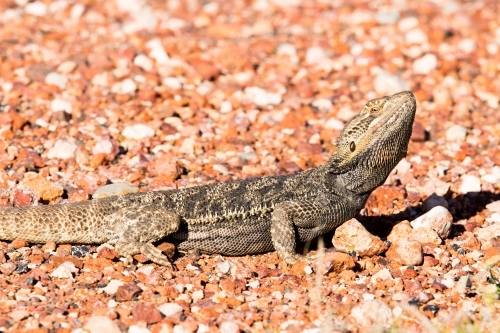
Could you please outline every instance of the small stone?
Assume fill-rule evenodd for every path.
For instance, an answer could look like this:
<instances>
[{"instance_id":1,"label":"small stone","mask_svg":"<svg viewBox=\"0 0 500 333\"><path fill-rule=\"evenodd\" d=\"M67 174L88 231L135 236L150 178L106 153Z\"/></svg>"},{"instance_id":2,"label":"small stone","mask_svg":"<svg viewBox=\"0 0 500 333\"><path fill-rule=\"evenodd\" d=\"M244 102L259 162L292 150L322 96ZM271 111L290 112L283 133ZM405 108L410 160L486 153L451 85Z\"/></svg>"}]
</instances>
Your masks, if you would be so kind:
<instances>
[{"instance_id":1,"label":"small stone","mask_svg":"<svg viewBox=\"0 0 500 333\"><path fill-rule=\"evenodd\" d=\"M183 307L176 303L165 303L157 307L157 311L158 309L163 315L167 317L183 312Z\"/></svg>"},{"instance_id":2,"label":"small stone","mask_svg":"<svg viewBox=\"0 0 500 333\"><path fill-rule=\"evenodd\" d=\"M428 227L422 227L417 229L412 230L412 231L408 238L409 239L417 241L421 244L425 244L430 243L438 245L442 244L442 240L436 232L432 228Z\"/></svg>"},{"instance_id":3,"label":"small stone","mask_svg":"<svg viewBox=\"0 0 500 333\"><path fill-rule=\"evenodd\" d=\"M111 184L103 186L97 189L92 196L93 199L98 199L112 196L121 195L132 193L136 193L140 190L137 187L130 185L126 183L117 183L115 184Z\"/></svg>"},{"instance_id":4,"label":"small stone","mask_svg":"<svg viewBox=\"0 0 500 333\"><path fill-rule=\"evenodd\" d=\"M232 277L235 279L248 279L254 276L254 274L252 270L247 266L239 262L238 262L230 268L230 272Z\"/></svg>"},{"instance_id":5,"label":"small stone","mask_svg":"<svg viewBox=\"0 0 500 333\"><path fill-rule=\"evenodd\" d=\"M334 117L330 118L330 120L329 118L323 126L325 129L338 130L342 130L345 125L343 122L338 119Z\"/></svg>"},{"instance_id":6,"label":"small stone","mask_svg":"<svg viewBox=\"0 0 500 333\"><path fill-rule=\"evenodd\" d=\"M259 106L277 105L281 103L282 99L280 94L268 92L258 87L247 87L244 91L245 94L250 101L256 105Z\"/></svg>"},{"instance_id":7,"label":"small stone","mask_svg":"<svg viewBox=\"0 0 500 333\"><path fill-rule=\"evenodd\" d=\"M437 68L437 59L436 55L432 54L426 54L420 58L415 60L413 64L413 70L415 74L424 74L424 75L428 74L433 70Z\"/></svg>"},{"instance_id":8,"label":"small stone","mask_svg":"<svg viewBox=\"0 0 500 333\"><path fill-rule=\"evenodd\" d=\"M134 93L137 89L137 85L132 79L128 78L123 81L119 82L116 83L112 86L111 91L116 94L121 94L125 95Z\"/></svg>"},{"instance_id":9,"label":"small stone","mask_svg":"<svg viewBox=\"0 0 500 333\"><path fill-rule=\"evenodd\" d=\"M50 72L45 78L45 83L54 85L60 88L61 89L65 89L67 84L68 79L66 76L56 72Z\"/></svg>"},{"instance_id":10,"label":"small stone","mask_svg":"<svg viewBox=\"0 0 500 333\"><path fill-rule=\"evenodd\" d=\"M109 295L115 295L117 292L119 287L123 286L125 284L123 281L114 279L110 281L106 287L102 288L103 291Z\"/></svg>"},{"instance_id":11,"label":"small stone","mask_svg":"<svg viewBox=\"0 0 500 333\"><path fill-rule=\"evenodd\" d=\"M116 301L120 302L125 301L129 301L140 294L143 290L135 284L131 283L130 283L119 286L116 293L115 292L115 297Z\"/></svg>"},{"instance_id":12,"label":"small stone","mask_svg":"<svg viewBox=\"0 0 500 333\"><path fill-rule=\"evenodd\" d=\"M28 318L30 315L30 313L26 310L21 309L17 309L15 310L14 310L9 313L9 317L13 319L14 321L19 322L24 319Z\"/></svg>"},{"instance_id":13,"label":"small stone","mask_svg":"<svg viewBox=\"0 0 500 333\"><path fill-rule=\"evenodd\" d=\"M415 121L413 125L411 137L411 140L415 142L422 142L426 141L427 137L425 129L422 124L418 121Z\"/></svg>"},{"instance_id":14,"label":"small stone","mask_svg":"<svg viewBox=\"0 0 500 333\"><path fill-rule=\"evenodd\" d=\"M65 112L69 114L71 114L72 110L72 106L70 102L60 99L54 99L51 103L51 110L54 112Z\"/></svg>"},{"instance_id":15,"label":"small stone","mask_svg":"<svg viewBox=\"0 0 500 333\"><path fill-rule=\"evenodd\" d=\"M128 330L128 333L151 333L151 330L147 329L149 328L139 326L137 325L131 325Z\"/></svg>"},{"instance_id":16,"label":"small stone","mask_svg":"<svg viewBox=\"0 0 500 333\"><path fill-rule=\"evenodd\" d=\"M449 206L447 200L443 197L434 193L424 201L423 206L423 210L427 212L431 210L433 208L439 206L443 207L447 209Z\"/></svg>"},{"instance_id":17,"label":"small stone","mask_svg":"<svg viewBox=\"0 0 500 333\"><path fill-rule=\"evenodd\" d=\"M71 279L73 278L73 274L71 273L75 273L79 271L80 270L74 266L76 265L72 262L66 261L60 265L52 272L50 276L62 279Z\"/></svg>"},{"instance_id":18,"label":"small stone","mask_svg":"<svg viewBox=\"0 0 500 333\"><path fill-rule=\"evenodd\" d=\"M314 101L313 100L312 106L322 112L327 112L332 108L333 104L331 100L332 99L322 98L321 98Z\"/></svg>"},{"instance_id":19,"label":"small stone","mask_svg":"<svg viewBox=\"0 0 500 333\"><path fill-rule=\"evenodd\" d=\"M366 300L352 309L350 315L355 321L357 323L365 328L374 327L382 327L385 329L389 329L393 322L393 314L391 308L382 301L380 300Z\"/></svg>"},{"instance_id":20,"label":"small stone","mask_svg":"<svg viewBox=\"0 0 500 333\"><path fill-rule=\"evenodd\" d=\"M240 332L239 325L232 321L225 321L221 323L219 327L219 332L224 333L238 333Z\"/></svg>"},{"instance_id":21,"label":"small stone","mask_svg":"<svg viewBox=\"0 0 500 333\"><path fill-rule=\"evenodd\" d=\"M76 62L72 61L66 61L62 63L57 67L57 71L61 73L68 74L74 71L78 65Z\"/></svg>"},{"instance_id":22,"label":"small stone","mask_svg":"<svg viewBox=\"0 0 500 333\"><path fill-rule=\"evenodd\" d=\"M54 252L56 248L56 243L52 241L48 241L45 245L42 246L41 250L44 252Z\"/></svg>"},{"instance_id":23,"label":"small stone","mask_svg":"<svg viewBox=\"0 0 500 333\"><path fill-rule=\"evenodd\" d=\"M55 143L53 147L48 151L47 156L50 159L70 159L75 158L78 147L77 145L71 142L67 141L63 139L58 139Z\"/></svg>"},{"instance_id":24,"label":"small stone","mask_svg":"<svg viewBox=\"0 0 500 333\"><path fill-rule=\"evenodd\" d=\"M348 253L348 252L355 251L360 256L366 256L370 257L382 253L387 249L387 245L378 237L373 235L366 230L362 224L355 219L351 219L343 224L335 230L335 233L332 242L335 248L340 251Z\"/></svg>"},{"instance_id":25,"label":"small stone","mask_svg":"<svg viewBox=\"0 0 500 333\"><path fill-rule=\"evenodd\" d=\"M472 175L465 175L461 177L462 181L462 183L458 191L460 193L464 194L472 192L481 192L481 183L480 179L476 176Z\"/></svg>"},{"instance_id":26,"label":"small stone","mask_svg":"<svg viewBox=\"0 0 500 333\"><path fill-rule=\"evenodd\" d=\"M153 324L158 322L163 319L161 312L156 309L154 305L148 304L139 303L134 305L132 309L132 315L134 322L144 321L147 324Z\"/></svg>"},{"instance_id":27,"label":"small stone","mask_svg":"<svg viewBox=\"0 0 500 333\"><path fill-rule=\"evenodd\" d=\"M324 275L332 272L339 273L346 270L349 270L355 267L355 262L353 257L345 253L337 252L329 252L328 254L327 252L323 258ZM310 266L305 266L308 267Z\"/></svg>"},{"instance_id":28,"label":"small stone","mask_svg":"<svg viewBox=\"0 0 500 333\"><path fill-rule=\"evenodd\" d=\"M446 208L439 206L433 208L428 212L411 222L411 226L415 229L424 228L430 228L436 232L442 239L448 237L453 220L452 216Z\"/></svg>"},{"instance_id":29,"label":"small stone","mask_svg":"<svg viewBox=\"0 0 500 333\"><path fill-rule=\"evenodd\" d=\"M146 47L150 48L149 56L155 60L157 64L166 64L168 63L170 58L169 57L164 48L160 39L152 39L146 43Z\"/></svg>"},{"instance_id":30,"label":"small stone","mask_svg":"<svg viewBox=\"0 0 500 333\"><path fill-rule=\"evenodd\" d=\"M370 277L370 282L376 286L377 280L383 281L387 281L393 279L393 277L389 269L385 268L372 275L371 279Z\"/></svg>"},{"instance_id":31,"label":"small stone","mask_svg":"<svg viewBox=\"0 0 500 333\"><path fill-rule=\"evenodd\" d=\"M120 333L122 332L118 325L111 319L105 316L92 316L87 322L84 326L84 329L91 333L100 333L104 332L111 333Z\"/></svg>"},{"instance_id":32,"label":"small stone","mask_svg":"<svg viewBox=\"0 0 500 333\"><path fill-rule=\"evenodd\" d=\"M102 246L97 249L97 255L99 258L103 258L113 260L119 257L115 250L106 246Z\"/></svg>"},{"instance_id":33,"label":"small stone","mask_svg":"<svg viewBox=\"0 0 500 333\"><path fill-rule=\"evenodd\" d=\"M0 273L1 271L3 275L8 276L10 275L16 270L17 266L15 263L11 262L8 262L0 265Z\"/></svg>"},{"instance_id":34,"label":"small stone","mask_svg":"<svg viewBox=\"0 0 500 333\"><path fill-rule=\"evenodd\" d=\"M329 58L323 48L316 46L314 46L309 48L306 51L306 56L305 60L307 64L311 65L315 65L322 61Z\"/></svg>"},{"instance_id":35,"label":"small stone","mask_svg":"<svg viewBox=\"0 0 500 333\"><path fill-rule=\"evenodd\" d=\"M500 199L499 201L495 201L486 205L486 208L491 212L495 212L500 213Z\"/></svg>"},{"instance_id":36,"label":"small stone","mask_svg":"<svg viewBox=\"0 0 500 333\"><path fill-rule=\"evenodd\" d=\"M409 221L405 220L400 222L393 227L390 233L387 237L387 240L393 244L397 242L401 239L407 239L410 234L412 234L413 230L411 226Z\"/></svg>"},{"instance_id":37,"label":"small stone","mask_svg":"<svg viewBox=\"0 0 500 333\"><path fill-rule=\"evenodd\" d=\"M24 11L28 14L41 17L46 15L47 13L48 8L46 4L40 1L36 1L34 2L29 3L24 7Z\"/></svg>"},{"instance_id":38,"label":"small stone","mask_svg":"<svg viewBox=\"0 0 500 333\"><path fill-rule=\"evenodd\" d=\"M450 141L451 142L461 142L465 141L467 134L467 130L464 126L460 125L454 125L447 129L446 134L446 140Z\"/></svg>"},{"instance_id":39,"label":"small stone","mask_svg":"<svg viewBox=\"0 0 500 333\"><path fill-rule=\"evenodd\" d=\"M391 74L381 69L379 69L375 77L374 84L375 91L380 95L390 95L398 92L410 90L410 86L399 76Z\"/></svg>"},{"instance_id":40,"label":"small stone","mask_svg":"<svg viewBox=\"0 0 500 333\"><path fill-rule=\"evenodd\" d=\"M217 263L217 268L222 272L220 273L226 274L228 273L231 267L230 263L227 261L223 261L225 262L221 262Z\"/></svg>"},{"instance_id":41,"label":"small stone","mask_svg":"<svg viewBox=\"0 0 500 333\"><path fill-rule=\"evenodd\" d=\"M481 246L482 249L486 249L492 246L493 244L489 241L493 239L493 238L500 237L500 223L496 223L487 227L477 228L474 231L474 233L479 241L480 241L482 245Z\"/></svg>"},{"instance_id":42,"label":"small stone","mask_svg":"<svg viewBox=\"0 0 500 333\"><path fill-rule=\"evenodd\" d=\"M129 126L125 127L122 133L123 136L128 139L139 140L152 137L155 135L155 131L153 129L146 125L142 124L135 124L137 125Z\"/></svg>"},{"instance_id":43,"label":"small stone","mask_svg":"<svg viewBox=\"0 0 500 333\"><path fill-rule=\"evenodd\" d=\"M159 285L159 284L163 283L163 279L155 269L151 266L143 266L136 270L136 276L138 280L144 283L155 285Z\"/></svg>"},{"instance_id":44,"label":"small stone","mask_svg":"<svg viewBox=\"0 0 500 333\"><path fill-rule=\"evenodd\" d=\"M43 200L50 201L60 197L63 194L64 190L61 185L50 181L45 178L38 175L27 178L26 180L22 181L20 185L25 188L27 188L32 191L40 198Z\"/></svg>"},{"instance_id":45,"label":"small stone","mask_svg":"<svg viewBox=\"0 0 500 333\"><path fill-rule=\"evenodd\" d=\"M396 262L402 265L409 266L418 266L422 264L423 260L422 246L418 241L410 240L400 239L390 247L386 253L386 257L392 261Z\"/></svg>"},{"instance_id":46,"label":"small stone","mask_svg":"<svg viewBox=\"0 0 500 333\"><path fill-rule=\"evenodd\" d=\"M176 160L169 156L164 155L151 163L154 169L154 173L158 178L167 182L173 182L178 179L182 173L182 169L179 165Z\"/></svg>"},{"instance_id":47,"label":"small stone","mask_svg":"<svg viewBox=\"0 0 500 333\"><path fill-rule=\"evenodd\" d=\"M27 242L23 239L14 239L11 244L14 249L19 249L23 247L27 247L29 246Z\"/></svg>"},{"instance_id":48,"label":"small stone","mask_svg":"<svg viewBox=\"0 0 500 333\"><path fill-rule=\"evenodd\" d=\"M163 242L156 247L161 251L170 259L171 259L174 257L175 253L175 245L171 243L165 242Z\"/></svg>"},{"instance_id":49,"label":"small stone","mask_svg":"<svg viewBox=\"0 0 500 333\"><path fill-rule=\"evenodd\" d=\"M141 68L146 71L152 71L153 67L153 62L147 56L143 54L140 54L136 56L133 61L134 65L135 65Z\"/></svg>"}]
</instances>

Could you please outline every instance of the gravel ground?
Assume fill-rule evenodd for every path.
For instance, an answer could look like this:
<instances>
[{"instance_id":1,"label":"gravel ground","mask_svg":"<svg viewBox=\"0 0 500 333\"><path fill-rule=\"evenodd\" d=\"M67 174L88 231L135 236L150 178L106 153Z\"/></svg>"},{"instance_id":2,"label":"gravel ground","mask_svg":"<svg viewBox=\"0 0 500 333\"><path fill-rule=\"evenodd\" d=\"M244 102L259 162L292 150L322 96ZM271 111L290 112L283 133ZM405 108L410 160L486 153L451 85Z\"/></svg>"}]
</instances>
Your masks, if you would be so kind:
<instances>
[{"instance_id":1,"label":"gravel ground","mask_svg":"<svg viewBox=\"0 0 500 333\"><path fill-rule=\"evenodd\" d=\"M298 263L288 268L274 253L242 257L191 254L175 258L175 271L149 263L139 254L134 264L125 264L110 247L84 245L28 244L22 240L0 243L0 330L15 332L264 332L366 332L383 331L414 332L499 331L500 225L500 103L500 14L498 1L325 1L277 0L237 1L46 0L0 1L0 205L8 207L81 201L117 193L185 187L238 178L296 172L322 164L335 149L333 142L344 125L369 99L409 89L417 96L418 110L408 154L381 188L375 191L357 220L352 220L324 239L326 248L316 264ZM172 246L164 243L161 250L172 255Z\"/></svg>"}]
</instances>

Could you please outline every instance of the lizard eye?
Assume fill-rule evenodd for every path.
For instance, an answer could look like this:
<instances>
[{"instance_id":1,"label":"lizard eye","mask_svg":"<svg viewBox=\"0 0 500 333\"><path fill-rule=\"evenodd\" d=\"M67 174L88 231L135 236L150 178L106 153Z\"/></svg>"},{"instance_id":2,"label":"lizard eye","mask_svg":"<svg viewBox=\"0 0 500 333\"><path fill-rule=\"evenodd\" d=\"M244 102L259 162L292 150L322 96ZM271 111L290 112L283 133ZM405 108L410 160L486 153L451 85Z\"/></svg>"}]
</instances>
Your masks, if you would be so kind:
<instances>
[{"instance_id":1,"label":"lizard eye","mask_svg":"<svg viewBox=\"0 0 500 333\"><path fill-rule=\"evenodd\" d=\"M372 113L376 113L381 109L373 107L372 107L371 110Z\"/></svg>"},{"instance_id":2,"label":"lizard eye","mask_svg":"<svg viewBox=\"0 0 500 333\"><path fill-rule=\"evenodd\" d=\"M356 147L356 145L354 141L351 141L350 146L350 151L353 152L355 151Z\"/></svg>"}]
</instances>

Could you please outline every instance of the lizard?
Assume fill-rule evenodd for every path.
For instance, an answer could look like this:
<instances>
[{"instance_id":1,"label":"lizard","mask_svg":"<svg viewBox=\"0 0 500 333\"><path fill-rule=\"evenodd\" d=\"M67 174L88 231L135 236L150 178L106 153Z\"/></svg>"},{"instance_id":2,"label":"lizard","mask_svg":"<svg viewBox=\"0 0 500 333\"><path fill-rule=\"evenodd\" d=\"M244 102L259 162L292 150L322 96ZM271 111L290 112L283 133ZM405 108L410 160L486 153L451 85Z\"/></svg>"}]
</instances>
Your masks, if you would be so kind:
<instances>
[{"instance_id":1,"label":"lizard","mask_svg":"<svg viewBox=\"0 0 500 333\"><path fill-rule=\"evenodd\" d=\"M407 91L369 101L358 114L345 125L335 143L337 149L323 165L299 173L249 178L176 189L127 194L81 202L62 204L4 208L0 209L0 240L11 240L20 238L32 243L43 243L50 241L57 243L101 244L106 243L112 245L117 253L131 263L133 255L140 253L156 264L173 267L169 259L153 244L163 238L175 244L179 252L198 250L202 253L228 255L234 256L268 252L275 250L285 263L292 264L299 260L308 260L307 256L296 253L297 243L309 241L332 230L357 215L364 206L371 192L385 181L394 167L406 156L416 110L416 101L412 92Z\"/></svg>"}]
</instances>

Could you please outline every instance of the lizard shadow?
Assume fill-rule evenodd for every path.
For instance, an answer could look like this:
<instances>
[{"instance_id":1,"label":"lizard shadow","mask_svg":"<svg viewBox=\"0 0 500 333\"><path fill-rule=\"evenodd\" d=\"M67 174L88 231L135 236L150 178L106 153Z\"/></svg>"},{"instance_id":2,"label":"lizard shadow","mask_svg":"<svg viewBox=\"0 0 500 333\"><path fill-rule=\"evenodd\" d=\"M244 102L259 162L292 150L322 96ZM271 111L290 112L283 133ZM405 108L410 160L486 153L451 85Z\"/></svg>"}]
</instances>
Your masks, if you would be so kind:
<instances>
[{"instance_id":1,"label":"lizard shadow","mask_svg":"<svg viewBox=\"0 0 500 333\"><path fill-rule=\"evenodd\" d=\"M394 214L371 215L369 211L368 214L357 214L356 219L371 233L385 240L392 230L395 225L405 220L411 221L424 214L424 201L419 201L414 207L405 201L406 209ZM489 191L482 191L480 192L469 192L465 194L458 194L450 192L444 197L448 203L448 209L453 217L454 222L461 220L468 220L480 212L485 209L486 205L494 201L500 200L500 195ZM462 234L465 230L464 225L453 223L449 238ZM325 248L329 248L333 247L332 240L335 230L323 235ZM309 245L311 250L317 249L317 239Z\"/></svg>"}]
</instances>

